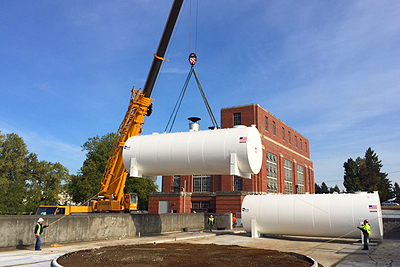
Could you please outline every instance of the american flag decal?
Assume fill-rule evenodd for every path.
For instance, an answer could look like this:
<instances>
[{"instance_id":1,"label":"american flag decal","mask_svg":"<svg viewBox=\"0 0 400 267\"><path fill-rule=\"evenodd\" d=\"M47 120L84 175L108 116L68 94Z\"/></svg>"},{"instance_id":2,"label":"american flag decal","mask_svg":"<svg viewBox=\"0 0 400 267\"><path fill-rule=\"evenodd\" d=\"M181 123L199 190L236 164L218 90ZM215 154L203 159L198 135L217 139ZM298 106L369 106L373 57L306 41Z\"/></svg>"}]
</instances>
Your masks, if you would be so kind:
<instances>
[{"instance_id":1,"label":"american flag decal","mask_svg":"<svg viewBox=\"0 0 400 267\"><path fill-rule=\"evenodd\" d=\"M240 137L239 139L239 143L246 143L247 141L247 137Z\"/></svg>"},{"instance_id":2,"label":"american flag decal","mask_svg":"<svg viewBox=\"0 0 400 267\"><path fill-rule=\"evenodd\" d=\"M377 212L377 205L369 205L369 211L372 212Z\"/></svg>"}]
</instances>

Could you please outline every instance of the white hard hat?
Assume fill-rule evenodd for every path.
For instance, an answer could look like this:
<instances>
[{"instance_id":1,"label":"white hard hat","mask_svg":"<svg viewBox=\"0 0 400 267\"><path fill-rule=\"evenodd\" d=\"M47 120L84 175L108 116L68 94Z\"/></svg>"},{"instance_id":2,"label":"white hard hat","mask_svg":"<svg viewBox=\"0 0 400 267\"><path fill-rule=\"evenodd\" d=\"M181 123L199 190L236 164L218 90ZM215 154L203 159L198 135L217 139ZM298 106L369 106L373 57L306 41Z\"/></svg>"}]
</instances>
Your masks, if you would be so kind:
<instances>
[{"instance_id":1,"label":"white hard hat","mask_svg":"<svg viewBox=\"0 0 400 267\"><path fill-rule=\"evenodd\" d=\"M38 221L39 223L44 221L44 219L43 218L39 218Z\"/></svg>"}]
</instances>

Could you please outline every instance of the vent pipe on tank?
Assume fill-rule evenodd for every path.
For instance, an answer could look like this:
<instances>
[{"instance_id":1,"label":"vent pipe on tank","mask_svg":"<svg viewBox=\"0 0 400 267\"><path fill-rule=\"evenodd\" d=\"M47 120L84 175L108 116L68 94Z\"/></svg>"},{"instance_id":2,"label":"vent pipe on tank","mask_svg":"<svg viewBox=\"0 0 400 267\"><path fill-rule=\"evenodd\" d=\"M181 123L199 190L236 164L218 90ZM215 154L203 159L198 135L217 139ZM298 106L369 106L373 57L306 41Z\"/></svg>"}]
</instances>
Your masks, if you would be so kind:
<instances>
[{"instance_id":1,"label":"vent pipe on tank","mask_svg":"<svg viewBox=\"0 0 400 267\"><path fill-rule=\"evenodd\" d=\"M195 131L199 131L199 126L201 126L197 122L201 120L201 118L197 117L189 117L188 120L190 121L189 126L189 131L191 132Z\"/></svg>"}]
</instances>

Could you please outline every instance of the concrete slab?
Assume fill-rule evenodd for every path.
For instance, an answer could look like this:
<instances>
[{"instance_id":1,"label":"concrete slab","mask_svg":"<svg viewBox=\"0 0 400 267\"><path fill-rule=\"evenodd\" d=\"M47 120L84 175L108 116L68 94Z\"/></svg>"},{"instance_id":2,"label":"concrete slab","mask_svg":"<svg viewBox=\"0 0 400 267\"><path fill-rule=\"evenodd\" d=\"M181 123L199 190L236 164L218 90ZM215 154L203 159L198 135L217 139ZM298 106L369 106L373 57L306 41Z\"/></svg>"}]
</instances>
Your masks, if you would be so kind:
<instances>
[{"instance_id":1,"label":"concrete slab","mask_svg":"<svg viewBox=\"0 0 400 267\"><path fill-rule=\"evenodd\" d=\"M342 267L360 267L383 266L400 266L400 253L399 255L400 247L400 240L384 240L380 244L367 251L361 251L364 253L352 253L347 256L338 264L335 266Z\"/></svg>"},{"instance_id":2,"label":"concrete slab","mask_svg":"<svg viewBox=\"0 0 400 267\"><path fill-rule=\"evenodd\" d=\"M197 232L171 233L158 236L150 236L90 242L67 244L60 247L55 247L45 246L42 251L35 251L30 247L19 250L4 250L0 251L0 267L5 266L15 266L46 267L50 266L51 261L66 253L79 250L97 248L107 246L137 244L159 242L183 242L201 244L237 245L256 248L271 249L290 252L294 252L311 257L324 266L338 266L342 267L355 266L400 266L400 256L398 252L400 248L400 240L385 240L377 246L371 246L372 249L368 251L361 251L362 243L354 243L354 239L344 239L338 240L315 238L307 238L283 236L263 236L257 239L252 238L241 230L235 229L236 234L231 231Z\"/></svg>"}]
</instances>

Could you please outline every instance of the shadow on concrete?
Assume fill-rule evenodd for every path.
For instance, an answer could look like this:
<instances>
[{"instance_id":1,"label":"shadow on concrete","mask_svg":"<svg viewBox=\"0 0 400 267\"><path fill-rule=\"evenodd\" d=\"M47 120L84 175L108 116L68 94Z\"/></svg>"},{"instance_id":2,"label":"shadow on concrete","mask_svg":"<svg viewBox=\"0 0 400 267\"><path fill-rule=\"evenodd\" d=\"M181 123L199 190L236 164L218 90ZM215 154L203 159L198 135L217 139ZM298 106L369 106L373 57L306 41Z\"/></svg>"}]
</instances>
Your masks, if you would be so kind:
<instances>
[{"instance_id":1,"label":"shadow on concrete","mask_svg":"<svg viewBox=\"0 0 400 267\"><path fill-rule=\"evenodd\" d=\"M131 214L131 217L133 221L135 228L135 235L137 236L150 235L154 235L161 234L162 230L162 223L161 218L159 214Z\"/></svg>"},{"instance_id":2,"label":"shadow on concrete","mask_svg":"<svg viewBox=\"0 0 400 267\"><path fill-rule=\"evenodd\" d=\"M27 245L23 244L23 240L19 240L18 242L18 246L17 244L16 249L23 250L27 249L31 246L29 245Z\"/></svg>"},{"instance_id":3,"label":"shadow on concrete","mask_svg":"<svg viewBox=\"0 0 400 267\"><path fill-rule=\"evenodd\" d=\"M273 235L266 235L264 234L260 236L263 237L274 239L284 240L293 241L315 242L326 242L340 244L351 244L356 242L360 240L354 239L337 239L331 238L325 237L327 238L321 237L309 237L293 236Z\"/></svg>"},{"instance_id":4,"label":"shadow on concrete","mask_svg":"<svg viewBox=\"0 0 400 267\"><path fill-rule=\"evenodd\" d=\"M384 230L384 234L383 238L386 239L400 239L400 219L394 218L387 218L386 220L385 218Z\"/></svg>"}]
</instances>

